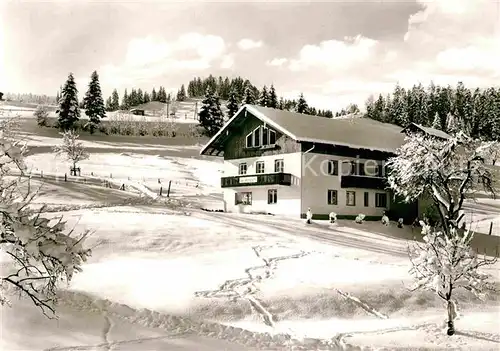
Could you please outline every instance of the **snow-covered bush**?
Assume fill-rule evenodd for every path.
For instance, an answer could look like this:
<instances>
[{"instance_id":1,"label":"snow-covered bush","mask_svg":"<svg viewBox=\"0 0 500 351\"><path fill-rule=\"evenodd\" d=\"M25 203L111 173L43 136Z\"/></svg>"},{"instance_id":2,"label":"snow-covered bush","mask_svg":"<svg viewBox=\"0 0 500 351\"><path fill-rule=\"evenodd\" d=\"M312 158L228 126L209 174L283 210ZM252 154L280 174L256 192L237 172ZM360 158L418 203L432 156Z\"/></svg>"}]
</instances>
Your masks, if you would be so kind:
<instances>
[{"instance_id":1,"label":"snow-covered bush","mask_svg":"<svg viewBox=\"0 0 500 351\"><path fill-rule=\"evenodd\" d=\"M364 220L365 216L364 214L358 214L356 218L355 219L355 223L362 224Z\"/></svg>"},{"instance_id":2,"label":"snow-covered bush","mask_svg":"<svg viewBox=\"0 0 500 351\"><path fill-rule=\"evenodd\" d=\"M424 289L433 291L445 302L447 311L448 335L454 335L454 321L457 315L456 302L453 294L456 289L462 288L467 290L482 300L485 291L496 289L489 281L490 275L478 271L480 267L495 263L496 259L479 258L471 248L470 243L473 237L473 232L467 231L462 235L458 235L456 228L451 228L451 235L445 235L442 231L437 231L422 221L420 221L424 243L413 243L409 248L409 255L412 266L410 273L415 278L415 284L411 290Z\"/></svg>"},{"instance_id":3,"label":"snow-covered bush","mask_svg":"<svg viewBox=\"0 0 500 351\"><path fill-rule=\"evenodd\" d=\"M330 212L329 217L330 223L336 223L337 221L337 214L334 212Z\"/></svg>"},{"instance_id":4,"label":"snow-covered bush","mask_svg":"<svg viewBox=\"0 0 500 351\"><path fill-rule=\"evenodd\" d=\"M47 315L55 313L57 284L64 280L69 282L75 272L81 271L81 265L91 253L82 246L88 231L77 237L72 236L72 231L65 233L65 223L62 219L52 220L42 217L43 208L36 211L28 206L36 194L29 186L26 192L19 187L25 178L21 176L14 176L10 173L11 169L15 168L22 173L26 171L26 167L23 161L23 149L5 137L0 129L0 244L1 254L10 259L12 264L2 271L1 277L0 300L1 304L8 303L7 294L13 290L28 298Z\"/></svg>"},{"instance_id":5,"label":"snow-covered bush","mask_svg":"<svg viewBox=\"0 0 500 351\"><path fill-rule=\"evenodd\" d=\"M49 111L46 105L38 105L36 109L33 114L36 118L37 122L38 125L43 127L48 126L48 119Z\"/></svg>"},{"instance_id":6,"label":"snow-covered bush","mask_svg":"<svg viewBox=\"0 0 500 351\"><path fill-rule=\"evenodd\" d=\"M389 224L389 220L388 216L384 213L384 214L381 219L382 224L386 226L390 225Z\"/></svg>"}]
</instances>

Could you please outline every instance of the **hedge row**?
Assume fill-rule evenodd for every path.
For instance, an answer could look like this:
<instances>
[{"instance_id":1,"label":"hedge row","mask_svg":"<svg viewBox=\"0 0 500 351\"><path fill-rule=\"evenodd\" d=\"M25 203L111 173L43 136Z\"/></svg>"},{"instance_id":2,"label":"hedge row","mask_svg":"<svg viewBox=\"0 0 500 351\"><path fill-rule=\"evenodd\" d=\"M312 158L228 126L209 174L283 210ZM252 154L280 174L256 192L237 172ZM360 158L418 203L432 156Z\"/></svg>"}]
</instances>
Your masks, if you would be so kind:
<instances>
[{"instance_id":1,"label":"hedge row","mask_svg":"<svg viewBox=\"0 0 500 351\"><path fill-rule=\"evenodd\" d=\"M129 114L118 114L107 119L102 120L94 134L115 135L133 136L172 137L199 137L203 136L203 128L195 123L179 123L174 121L168 120L149 121L144 118L138 120ZM58 120L54 117L45 117L43 118L37 118L37 122L40 127L58 128ZM75 128L78 131L90 132L87 126L88 120L82 119L76 122Z\"/></svg>"}]
</instances>

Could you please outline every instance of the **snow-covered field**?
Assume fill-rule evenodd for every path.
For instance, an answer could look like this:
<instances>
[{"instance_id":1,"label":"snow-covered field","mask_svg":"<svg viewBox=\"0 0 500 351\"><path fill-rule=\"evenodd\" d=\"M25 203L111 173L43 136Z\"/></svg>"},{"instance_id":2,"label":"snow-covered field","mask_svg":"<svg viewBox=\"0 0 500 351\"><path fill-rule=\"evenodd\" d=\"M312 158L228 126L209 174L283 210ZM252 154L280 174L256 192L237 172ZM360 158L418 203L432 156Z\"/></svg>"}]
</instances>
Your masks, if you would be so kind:
<instances>
[{"instance_id":1,"label":"snow-covered field","mask_svg":"<svg viewBox=\"0 0 500 351\"><path fill-rule=\"evenodd\" d=\"M165 120L174 121L180 123L198 123L198 121L196 113L197 109L194 101L190 101L188 102L179 102L175 103L174 111L173 113L171 108L170 112L175 114L170 118L162 118ZM0 117L9 117L18 116L22 118L34 118L34 114L35 108L14 106L5 104L0 107ZM131 120L144 121L159 121L160 117L157 115L149 115L143 116L130 114L126 114L126 118ZM118 118L118 112L114 111L115 112L106 112L107 120L112 120ZM88 119L84 109L81 109L81 119ZM49 117L56 118L57 115L55 111L49 111ZM122 114L121 118L123 118Z\"/></svg>"},{"instance_id":2,"label":"snow-covered field","mask_svg":"<svg viewBox=\"0 0 500 351\"><path fill-rule=\"evenodd\" d=\"M29 303L16 301L11 309L2 306L2 340L4 350L50 349L55 350L98 350L102 349L125 350L244 350L250 348L264 350L285 350L293 344L308 350L318 349L312 340L302 338L330 339L343 333L346 343L378 349L430 349L497 350L500 345L500 305L498 296L490 296L482 303L460 292L462 317L457 321L457 335L449 339L443 332L444 306L432 293L410 293L406 288L410 283L405 241L377 234L387 229L379 223L366 223L361 227L344 220L336 228L320 221L314 226L305 226L302 221L274 216L216 213L196 209L154 205L91 208L63 212L71 227L95 230L88 242L95 252L83 270L61 294L60 321L45 321ZM177 147L168 158L143 154L136 148L127 153L94 153L80 165L83 172L124 181L129 179L143 184L155 192L172 179L172 195L192 204L205 206L205 202L218 202L221 163L182 157L182 148ZM69 199L87 204L94 195L96 203L120 196L119 191L106 189L87 191L83 200L78 198L70 183L46 184L39 201L68 203ZM47 173L64 171L69 164L54 159L51 154L40 153L27 157L28 164ZM498 203L486 200L472 206L483 206L483 212L495 207ZM298 341L288 342L276 333L291 333ZM54 145L58 139L30 140ZM499 278L497 265L487 270ZM100 148L87 141L89 147ZM145 147L163 149L158 145Z\"/></svg>"}]
</instances>

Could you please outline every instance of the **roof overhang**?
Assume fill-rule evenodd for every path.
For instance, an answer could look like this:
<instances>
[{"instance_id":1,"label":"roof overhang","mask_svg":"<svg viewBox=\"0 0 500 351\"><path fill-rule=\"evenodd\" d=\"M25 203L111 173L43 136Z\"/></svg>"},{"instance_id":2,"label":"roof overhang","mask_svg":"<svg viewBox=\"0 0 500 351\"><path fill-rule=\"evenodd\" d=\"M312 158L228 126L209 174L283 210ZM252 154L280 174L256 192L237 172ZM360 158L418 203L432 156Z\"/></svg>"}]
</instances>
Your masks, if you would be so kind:
<instances>
[{"instance_id":1,"label":"roof overhang","mask_svg":"<svg viewBox=\"0 0 500 351\"><path fill-rule=\"evenodd\" d=\"M260 120L265 124L280 132L289 136L296 141L297 137L277 124L259 111L250 105L244 105L238 110L232 118L228 120L224 126L214 135L200 151L200 155L213 156L223 156L224 152L224 145L230 135L231 129L240 125L245 119L248 112Z\"/></svg>"},{"instance_id":2,"label":"roof overhang","mask_svg":"<svg viewBox=\"0 0 500 351\"><path fill-rule=\"evenodd\" d=\"M301 142L305 142L317 144L321 144L337 146L341 146L348 147L352 149L358 149L374 151L378 151L392 154L396 154L397 150L395 149L381 148L364 146L356 145L349 143L345 143L330 141L323 140L310 138L301 138L296 141Z\"/></svg>"}]
</instances>

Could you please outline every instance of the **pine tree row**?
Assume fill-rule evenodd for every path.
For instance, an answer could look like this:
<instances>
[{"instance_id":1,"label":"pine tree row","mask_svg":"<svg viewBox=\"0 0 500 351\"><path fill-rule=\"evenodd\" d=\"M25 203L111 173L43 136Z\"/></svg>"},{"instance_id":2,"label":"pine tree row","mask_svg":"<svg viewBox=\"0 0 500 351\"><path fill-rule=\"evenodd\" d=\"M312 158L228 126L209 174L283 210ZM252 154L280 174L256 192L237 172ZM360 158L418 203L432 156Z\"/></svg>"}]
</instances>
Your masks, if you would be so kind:
<instances>
[{"instance_id":1,"label":"pine tree row","mask_svg":"<svg viewBox=\"0 0 500 351\"><path fill-rule=\"evenodd\" d=\"M415 85L410 89L404 89L398 83L395 87L393 92L385 97L380 94L376 100L373 96L366 101L366 117L404 127L413 122L429 127L433 127L448 132L460 129L466 132L473 137L488 140L500 140L500 89L490 88L482 90L478 88L472 89L465 87L463 83L459 82L456 87L436 85L432 83L425 89L421 84Z\"/></svg>"},{"instance_id":2,"label":"pine tree row","mask_svg":"<svg viewBox=\"0 0 500 351\"><path fill-rule=\"evenodd\" d=\"M154 87L150 93L139 88L139 89L132 88L129 94L127 88L125 90L120 104L120 98L118 93L116 89L113 90L112 94L106 101L106 110L109 111L123 110L127 110L133 107L152 101L156 101L166 103L172 100L171 94L167 94L164 87L160 86L157 92Z\"/></svg>"},{"instance_id":3,"label":"pine tree row","mask_svg":"<svg viewBox=\"0 0 500 351\"><path fill-rule=\"evenodd\" d=\"M289 100L282 97L278 98L275 88L272 84L269 87L265 85L260 90L247 79L239 77L231 79L227 77L224 78L220 76L216 78L210 74L208 77L203 79L199 77L192 79L188 84L187 93L190 98L198 98L206 96L207 88L223 100L229 100L232 93L239 103L252 104L285 110L294 111L301 113L326 117L333 117L332 111L328 110L320 110L309 106L302 93L297 100ZM184 88L183 84L180 91Z\"/></svg>"},{"instance_id":4,"label":"pine tree row","mask_svg":"<svg viewBox=\"0 0 500 351\"><path fill-rule=\"evenodd\" d=\"M58 115L58 126L61 130L66 131L75 129L76 125L80 118L80 107L85 108L85 113L88 117L88 121L84 126L85 129L89 130L91 134L97 129L100 123L101 119L106 117L105 108L99 81L99 76L95 70L91 76L87 91L80 105L78 101L78 90L72 73L69 74L67 80L64 85L58 93L58 102L59 106L56 112Z\"/></svg>"}]
</instances>

